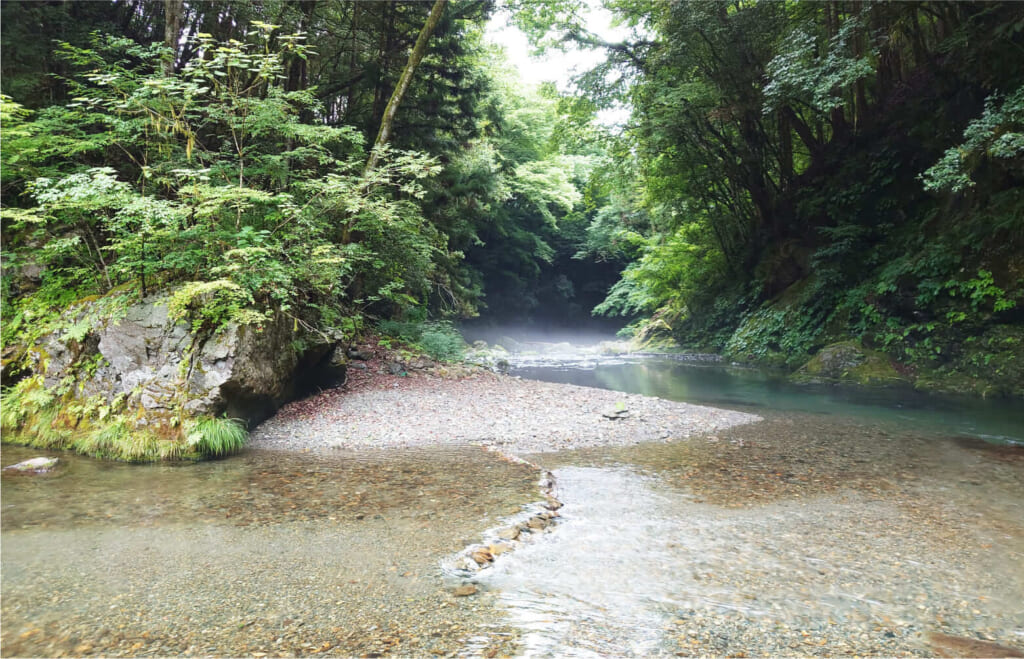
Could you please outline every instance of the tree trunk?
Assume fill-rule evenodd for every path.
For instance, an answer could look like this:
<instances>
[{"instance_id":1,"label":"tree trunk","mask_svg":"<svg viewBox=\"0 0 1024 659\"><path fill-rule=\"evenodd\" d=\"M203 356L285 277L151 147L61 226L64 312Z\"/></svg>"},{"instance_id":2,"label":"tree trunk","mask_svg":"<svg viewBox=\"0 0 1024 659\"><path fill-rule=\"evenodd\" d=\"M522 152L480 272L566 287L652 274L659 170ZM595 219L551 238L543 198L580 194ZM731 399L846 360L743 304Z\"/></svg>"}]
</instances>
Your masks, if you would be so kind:
<instances>
[{"instance_id":1,"label":"tree trunk","mask_svg":"<svg viewBox=\"0 0 1024 659\"><path fill-rule=\"evenodd\" d=\"M184 0L164 0L165 15L164 38L164 44L170 51L170 57L164 64L164 74L169 76L174 74L176 66L184 5Z\"/></svg>"},{"instance_id":2,"label":"tree trunk","mask_svg":"<svg viewBox=\"0 0 1024 659\"><path fill-rule=\"evenodd\" d=\"M424 57L429 40L439 21L448 0L435 0L433 7L419 35L400 78L383 113L378 133L365 168L365 172L370 172L376 167L379 157L380 148L387 144L390 140L393 122L403 97L411 83L414 72Z\"/></svg>"},{"instance_id":3,"label":"tree trunk","mask_svg":"<svg viewBox=\"0 0 1024 659\"><path fill-rule=\"evenodd\" d=\"M357 85L355 81L358 79L359 69L358 31L360 27L360 3L356 2L352 6L351 31L351 41L348 68L349 79L350 83L347 91L344 109L344 115L338 117L338 121L348 121L350 117L354 117L353 110L355 103Z\"/></svg>"},{"instance_id":4,"label":"tree trunk","mask_svg":"<svg viewBox=\"0 0 1024 659\"><path fill-rule=\"evenodd\" d=\"M779 144L780 186L783 190L787 190L792 182L794 174L794 167L791 128L789 117L786 112L777 112L777 125Z\"/></svg>"}]
</instances>

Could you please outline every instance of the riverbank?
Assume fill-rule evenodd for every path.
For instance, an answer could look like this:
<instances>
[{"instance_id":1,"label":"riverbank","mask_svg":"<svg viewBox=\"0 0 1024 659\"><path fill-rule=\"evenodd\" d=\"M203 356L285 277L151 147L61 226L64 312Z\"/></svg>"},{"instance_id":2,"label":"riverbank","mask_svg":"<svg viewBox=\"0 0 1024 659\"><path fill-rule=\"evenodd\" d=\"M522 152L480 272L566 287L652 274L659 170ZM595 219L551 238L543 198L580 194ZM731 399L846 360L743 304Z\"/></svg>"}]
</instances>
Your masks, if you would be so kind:
<instances>
[{"instance_id":1,"label":"riverbank","mask_svg":"<svg viewBox=\"0 0 1024 659\"><path fill-rule=\"evenodd\" d=\"M537 453L680 439L757 421L760 417L745 413L587 387L525 380L477 369L457 371L457 375L419 371L396 376L373 365L353 376L348 384L287 405L251 434L252 448L277 450L397 448L452 443L479 444L511 454Z\"/></svg>"},{"instance_id":2,"label":"riverbank","mask_svg":"<svg viewBox=\"0 0 1024 659\"><path fill-rule=\"evenodd\" d=\"M608 394L637 417L649 399L593 389L526 381L419 361L402 376L380 360L352 370L348 385L290 405L272 424L302 432L283 450L259 450L259 445L229 459L188 464L125 465L68 456L66 468L46 480L4 474L2 655L7 656L485 656L591 654L618 656L975 656L1017 653L1024 624L1017 603L1024 579L1020 569L1023 470L1021 449L988 445L888 420L766 409L763 420L674 441L610 444L632 418L593 418ZM591 424L578 431L591 448L521 455L536 467L480 449L488 421L505 418L485 392L503 392L518 424L537 419ZM559 515L553 532L532 533L518 546L500 533L538 508L538 468L553 472ZM318 449L310 437L329 439L335 425L368 428L356 415L384 414L392 435L349 439L348 449ZM465 574L458 561L491 544L502 549L480 552L487 567ZM446 418L456 442L428 435L433 417ZM3 447L5 464L35 455L22 447ZM556 436L526 437L519 447L554 445ZM345 399L358 402L348 422L337 419ZM464 406L462 416L447 418L448 404ZM726 411L700 407L720 422ZM550 410L574 409L571 418Z\"/></svg>"}]
</instances>

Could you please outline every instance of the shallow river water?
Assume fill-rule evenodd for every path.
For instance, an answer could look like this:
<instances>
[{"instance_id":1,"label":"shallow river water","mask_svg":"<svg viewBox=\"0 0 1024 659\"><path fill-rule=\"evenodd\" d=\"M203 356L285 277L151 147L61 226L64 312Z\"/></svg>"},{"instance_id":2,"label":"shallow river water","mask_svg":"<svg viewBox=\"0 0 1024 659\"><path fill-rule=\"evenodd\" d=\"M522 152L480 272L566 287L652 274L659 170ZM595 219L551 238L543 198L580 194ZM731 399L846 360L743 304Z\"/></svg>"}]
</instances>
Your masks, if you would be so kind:
<instances>
[{"instance_id":1,"label":"shallow river water","mask_svg":"<svg viewBox=\"0 0 1024 659\"><path fill-rule=\"evenodd\" d=\"M550 532L538 533L473 576L458 578L447 569L453 555L538 499L538 470L468 445L419 451L297 454L250 451L227 460L175 467L118 465L65 456L61 470L40 478L2 477L2 655L290 655L755 656L993 656L1024 647L1024 450L1005 442L1024 439L1024 415L1014 406L923 397L903 392L856 394L830 388L797 389L755 373L688 365L668 358L522 366L523 375L754 411L765 421L689 440L523 457L553 472L561 516ZM41 453L4 445L4 465ZM477 594L455 598L451 588L467 581L477 586Z\"/></svg>"}]
</instances>

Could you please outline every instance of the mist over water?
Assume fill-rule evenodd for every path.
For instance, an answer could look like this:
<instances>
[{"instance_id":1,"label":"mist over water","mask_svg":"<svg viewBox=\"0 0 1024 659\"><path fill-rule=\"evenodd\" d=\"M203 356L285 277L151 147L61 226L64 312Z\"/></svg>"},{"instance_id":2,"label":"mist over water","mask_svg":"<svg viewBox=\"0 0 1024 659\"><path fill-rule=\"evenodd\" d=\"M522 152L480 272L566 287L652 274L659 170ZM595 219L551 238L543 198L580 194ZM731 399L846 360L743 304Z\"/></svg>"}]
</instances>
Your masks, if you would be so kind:
<instances>
[{"instance_id":1,"label":"mist over water","mask_svg":"<svg viewBox=\"0 0 1024 659\"><path fill-rule=\"evenodd\" d=\"M593 348L604 342L622 340L615 334L625 325L622 319L594 319L587 322L568 325L554 321L511 324L499 324L485 320L475 320L462 323L459 328L468 343L481 340L491 345L497 344L516 353L512 346L521 345L535 349L540 346L568 343L577 348Z\"/></svg>"}]
</instances>

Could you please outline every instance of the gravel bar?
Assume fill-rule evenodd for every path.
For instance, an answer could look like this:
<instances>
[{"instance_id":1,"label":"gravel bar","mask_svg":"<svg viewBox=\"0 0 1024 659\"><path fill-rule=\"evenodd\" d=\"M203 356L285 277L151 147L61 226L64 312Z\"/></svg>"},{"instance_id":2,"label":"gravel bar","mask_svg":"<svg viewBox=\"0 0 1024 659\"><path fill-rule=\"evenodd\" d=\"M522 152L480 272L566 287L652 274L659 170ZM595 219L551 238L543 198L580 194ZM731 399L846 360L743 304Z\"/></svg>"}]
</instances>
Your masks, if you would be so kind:
<instances>
[{"instance_id":1,"label":"gravel bar","mask_svg":"<svg viewBox=\"0 0 1024 659\"><path fill-rule=\"evenodd\" d=\"M458 380L423 374L412 377L375 377L371 386L330 390L288 405L252 433L253 448L288 450L337 448L344 449L406 447L451 443L471 443L494 447L508 453L537 453L680 439L761 420L759 416L749 414L600 389L527 380L488 373L479 373Z\"/></svg>"}]
</instances>

